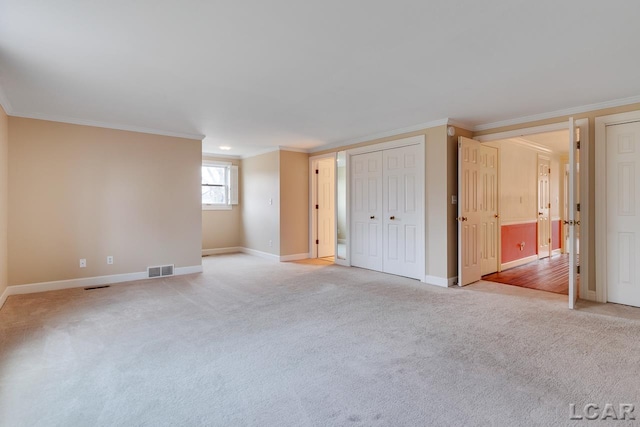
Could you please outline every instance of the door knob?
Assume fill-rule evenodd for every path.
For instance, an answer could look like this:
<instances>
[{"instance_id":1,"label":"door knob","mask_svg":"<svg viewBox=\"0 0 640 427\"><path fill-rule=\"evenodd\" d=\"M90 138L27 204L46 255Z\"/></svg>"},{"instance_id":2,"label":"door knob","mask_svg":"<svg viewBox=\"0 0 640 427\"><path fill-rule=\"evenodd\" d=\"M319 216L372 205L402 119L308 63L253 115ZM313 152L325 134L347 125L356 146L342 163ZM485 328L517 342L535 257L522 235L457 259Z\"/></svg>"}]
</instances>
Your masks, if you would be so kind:
<instances>
[{"instance_id":1,"label":"door knob","mask_svg":"<svg viewBox=\"0 0 640 427\"><path fill-rule=\"evenodd\" d=\"M496 218L496 219L500 217L499 214L494 214L494 218Z\"/></svg>"},{"instance_id":2,"label":"door knob","mask_svg":"<svg viewBox=\"0 0 640 427\"><path fill-rule=\"evenodd\" d=\"M538 212L539 215L543 215L543 213L542 212Z\"/></svg>"},{"instance_id":3,"label":"door knob","mask_svg":"<svg viewBox=\"0 0 640 427\"><path fill-rule=\"evenodd\" d=\"M375 219L375 216L371 215L373 216L370 216L370 219Z\"/></svg>"},{"instance_id":4,"label":"door knob","mask_svg":"<svg viewBox=\"0 0 640 427\"><path fill-rule=\"evenodd\" d=\"M460 222L467 221L468 219L468 218L463 216L461 217L456 217L456 220Z\"/></svg>"},{"instance_id":5,"label":"door knob","mask_svg":"<svg viewBox=\"0 0 640 427\"><path fill-rule=\"evenodd\" d=\"M390 219L391 220L395 220L395 216L391 216Z\"/></svg>"}]
</instances>

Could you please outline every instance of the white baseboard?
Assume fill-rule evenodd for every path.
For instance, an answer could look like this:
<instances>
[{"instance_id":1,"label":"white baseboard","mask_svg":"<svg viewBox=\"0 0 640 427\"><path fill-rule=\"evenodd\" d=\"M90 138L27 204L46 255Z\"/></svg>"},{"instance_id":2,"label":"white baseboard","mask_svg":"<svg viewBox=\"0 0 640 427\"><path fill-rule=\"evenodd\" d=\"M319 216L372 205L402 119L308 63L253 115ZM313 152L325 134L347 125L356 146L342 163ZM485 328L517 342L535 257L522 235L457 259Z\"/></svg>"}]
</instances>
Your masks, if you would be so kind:
<instances>
[{"instance_id":1,"label":"white baseboard","mask_svg":"<svg viewBox=\"0 0 640 427\"><path fill-rule=\"evenodd\" d=\"M241 252L244 253L251 255L257 256L262 258L274 261L280 261L280 257L277 255L272 254L253 249L243 247Z\"/></svg>"},{"instance_id":2,"label":"white baseboard","mask_svg":"<svg viewBox=\"0 0 640 427\"><path fill-rule=\"evenodd\" d=\"M562 253L562 249L560 248L552 250L552 255L558 255Z\"/></svg>"},{"instance_id":3,"label":"white baseboard","mask_svg":"<svg viewBox=\"0 0 640 427\"><path fill-rule=\"evenodd\" d=\"M537 255L533 255L528 257L527 257L516 260L501 264L501 271L512 268L527 264L528 263L539 260Z\"/></svg>"},{"instance_id":4,"label":"white baseboard","mask_svg":"<svg viewBox=\"0 0 640 427\"><path fill-rule=\"evenodd\" d=\"M194 265L196 266L179 267L175 267L174 270L174 276L177 275L183 275L201 273L203 272L203 268L202 265Z\"/></svg>"},{"instance_id":5,"label":"white baseboard","mask_svg":"<svg viewBox=\"0 0 640 427\"><path fill-rule=\"evenodd\" d=\"M425 283L437 286L444 287L446 287L453 286L449 284L452 279L443 278L443 277L434 276L426 275L424 281Z\"/></svg>"},{"instance_id":6,"label":"white baseboard","mask_svg":"<svg viewBox=\"0 0 640 427\"><path fill-rule=\"evenodd\" d=\"M281 256L257 250L243 247L239 248L240 252L260 257L266 259L278 262L285 262L306 259L310 258L309 253L305 253L286 255Z\"/></svg>"},{"instance_id":7,"label":"white baseboard","mask_svg":"<svg viewBox=\"0 0 640 427\"><path fill-rule=\"evenodd\" d=\"M296 261L298 260L309 259L310 257L309 253L303 253L299 254L296 254L280 256L279 259L280 262Z\"/></svg>"},{"instance_id":8,"label":"white baseboard","mask_svg":"<svg viewBox=\"0 0 640 427\"><path fill-rule=\"evenodd\" d=\"M203 248L202 253L203 256L208 255L215 255L233 253L239 253L243 252L243 248L241 247L227 247L225 248L204 249Z\"/></svg>"},{"instance_id":9,"label":"white baseboard","mask_svg":"<svg viewBox=\"0 0 640 427\"><path fill-rule=\"evenodd\" d=\"M585 300L586 299L590 301L597 301L597 295L595 291L588 290L587 293Z\"/></svg>"},{"instance_id":10,"label":"white baseboard","mask_svg":"<svg viewBox=\"0 0 640 427\"><path fill-rule=\"evenodd\" d=\"M131 273L92 277L64 280L17 285L8 286L0 298L0 302L4 303L8 296L67 289L73 288L97 286L148 279L147 272L138 272L136 273ZM174 276L197 273L201 273L203 270L201 265L195 265L197 266L178 267L174 269Z\"/></svg>"},{"instance_id":11,"label":"white baseboard","mask_svg":"<svg viewBox=\"0 0 640 427\"><path fill-rule=\"evenodd\" d=\"M6 301L9 295L9 291L8 286L0 295L0 310Z\"/></svg>"}]
</instances>

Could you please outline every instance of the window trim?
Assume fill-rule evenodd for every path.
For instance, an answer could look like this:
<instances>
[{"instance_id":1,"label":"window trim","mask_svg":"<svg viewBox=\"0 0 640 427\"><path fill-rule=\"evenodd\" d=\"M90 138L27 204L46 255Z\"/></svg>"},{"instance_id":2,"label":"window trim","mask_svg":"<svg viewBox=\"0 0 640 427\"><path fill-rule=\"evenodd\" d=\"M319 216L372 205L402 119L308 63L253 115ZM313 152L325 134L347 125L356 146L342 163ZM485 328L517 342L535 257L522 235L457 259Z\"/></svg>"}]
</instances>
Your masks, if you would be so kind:
<instances>
[{"instance_id":1,"label":"window trim","mask_svg":"<svg viewBox=\"0 0 640 427\"><path fill-rule=\"evenodd\" d=\"M230 198L231 188L230 176L232 163L230 162L203 160L201 167L225 167L225 176L226 182L225 186L227 203L207 204L201 203L202 210L231 210L232 206ZM201 188L202 186L202 179L201 181Z\"/></svg>"}]
</instances>

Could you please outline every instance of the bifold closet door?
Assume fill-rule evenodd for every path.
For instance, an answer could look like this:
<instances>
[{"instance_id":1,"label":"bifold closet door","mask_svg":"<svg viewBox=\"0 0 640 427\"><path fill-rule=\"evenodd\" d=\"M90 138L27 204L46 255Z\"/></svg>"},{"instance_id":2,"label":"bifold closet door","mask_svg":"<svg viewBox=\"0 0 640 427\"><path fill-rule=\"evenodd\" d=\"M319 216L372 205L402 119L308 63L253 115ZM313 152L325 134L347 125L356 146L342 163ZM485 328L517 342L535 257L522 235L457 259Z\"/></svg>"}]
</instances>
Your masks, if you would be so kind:
<instances>
[{"instance_id":1,"label":"bifold closet door","mask_svg":"<svg viewBox=\"0 0 640 427\"><path fill-rule=\"evenodd\" d=\"M382 161L383 155L381 151L351 156L351 168L350 166L352 186L351 197L351 265L379 271L383 270L383 258L382 200L383 186Z\"/></svg>"},{"instance_id":2,"label":"bifold closet door","mask_svg":"<svg viewBox=\"0 0 640 427\"><path fill-rule=\"evenodd\" d=\"M420 162L425 162L419 156L419 145L413 145L405 147L390 149L383 152L383 243L383 272L422 280L424 273L423 268L424 256L423 217L422 212L424 208L423 192L424 178Z\"/></svg>"}]
</instances>

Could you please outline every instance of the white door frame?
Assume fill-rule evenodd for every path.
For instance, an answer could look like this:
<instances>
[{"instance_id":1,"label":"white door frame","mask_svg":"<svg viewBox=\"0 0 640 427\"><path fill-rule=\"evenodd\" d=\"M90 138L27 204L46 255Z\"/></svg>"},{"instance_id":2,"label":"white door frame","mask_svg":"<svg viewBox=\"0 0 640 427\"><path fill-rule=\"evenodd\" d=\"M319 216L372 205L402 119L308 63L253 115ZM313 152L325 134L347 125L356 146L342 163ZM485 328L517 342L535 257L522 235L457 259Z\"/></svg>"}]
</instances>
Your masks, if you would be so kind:
<instances>
[{"instance_id":1,"label":"white door frame","mask_svg":"<svg viewBox=\"0 0 640 427\"><path fill-rule=\"evenodd\" d=\"M333 159L335 168L336 152L309 157L309 257L313 259L317 258L318 254L317 246L315 242L317 238L317 213L315 206L317 203L317 177L315 172L318 161L324 159ZM337 232L335 224L337 224L337 207L334 202L334 234L336 234L335 245L335 258L337 258ZM335 185L334 184L334 200L336 197ZM334 180L337 180L337 174L334 174Z\"/></svg>"},{"instance_id":2,"label":"white door frame","mask_svg":"<svg viewBox=\"0 0 640 427\"><path fill-rule=\"evenodd\" d=\"M581 206L580 219L581 223L580 236L581 245L580 248L580 294L582 299L596 300L596 295L592 292L588 292L589 274L589 225L591 220L589 214L590 199L589 198L589 178L590 174L589 161L589 147L590 143L589 132L589 123L587 118L575 120L575 126L580 128L581 147L580 152L580 199ZM474 137L474 139L480 142L487 142L499 140L515 138L528 135L550 132L561 130L568 130L568 119L560 122L547 125L536 126L509 131L501 132ZM596 291L598 291L598 280L596 280ZM599 217L597 210L595 218ZM596 203L596 210L600 204ZM599 158L596 154L596 162ZM600 263L596 261L598 267Z\"/></svg>"},{"instance_id":3,"label":"white door frame","mask_svg":"<svg viewBox=\"0 0 640 427\"><path fill-rule=\"evenodd\" d=\"M640 121L640 110L630 112L597 117L595 120L595 170L597 179L595 181L596 219L596 251L595 255L596 263L596 301L604 303L607 302L607 266L606 260L607 236L606 229L607 225L606 210L606 126Z\"/></svg>"},{"instance_id":4,"label":"white door frame","mask_svg":"<svg viewBox=\"0 0 640 427\"><path fill-rule=\"evenodd\" d=\"M347 242L346 265L351 266L351 232L350 228L351 218L351 205L350 201L351 173L350 169L351 159L353 155L361 154L413 145L421 145L421 151L424 155L426 151L424 134L411 137L402 138L380 143L358 147L346 150L346 182L347 218ZM426 182L422 186L423 190L422 195L423 203L421 219L423 226L423 243L424 249L423 251L421 282L425 282L426 276L426 227L424 226L426 223ZM423 169L423 173L426 172L426 160L424 157L420 164Z\"/></svg>"}]
</instances>

